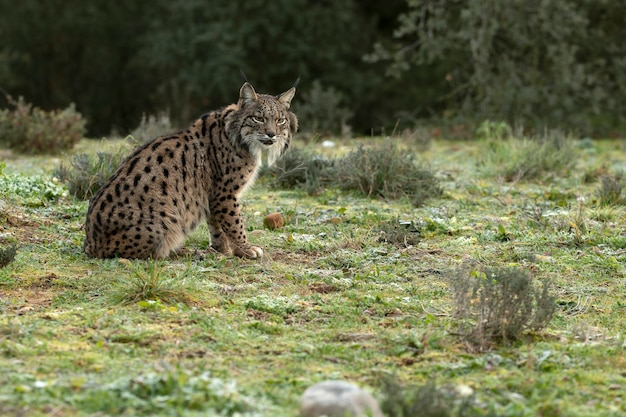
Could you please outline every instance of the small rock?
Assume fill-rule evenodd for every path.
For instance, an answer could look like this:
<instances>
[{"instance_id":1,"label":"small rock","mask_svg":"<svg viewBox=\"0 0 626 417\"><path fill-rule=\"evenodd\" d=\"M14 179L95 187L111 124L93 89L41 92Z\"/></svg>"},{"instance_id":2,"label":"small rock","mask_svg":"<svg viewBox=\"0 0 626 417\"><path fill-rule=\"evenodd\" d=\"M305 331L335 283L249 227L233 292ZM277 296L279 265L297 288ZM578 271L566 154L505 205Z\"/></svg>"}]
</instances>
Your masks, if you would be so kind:
<instances>
[{"instance_id":1,"label":"small rock","mask_svg":"<svg viewBox=\"0 0 626 417\"><path fill-rule=\"evenodd\" d=\"M370 394L351 383L344 381L324 381L310 387L303 394L301 400L300 413L300 417L359 417L363 416L382 417L383 415L377 402Z\"/></svg>"},{"instance_id":2,"label":"small rock","mask_svg":"<svg viewBox=\"0 0 626 417\"><path fill-rule=\"evenodd\" d=\"M278 229L283 227L284 226L284 222L283 217L281 213L275 212L276 213L271 213L264 217L264 226L269 229L272 230Z\"/></svg>"}]
</instances>

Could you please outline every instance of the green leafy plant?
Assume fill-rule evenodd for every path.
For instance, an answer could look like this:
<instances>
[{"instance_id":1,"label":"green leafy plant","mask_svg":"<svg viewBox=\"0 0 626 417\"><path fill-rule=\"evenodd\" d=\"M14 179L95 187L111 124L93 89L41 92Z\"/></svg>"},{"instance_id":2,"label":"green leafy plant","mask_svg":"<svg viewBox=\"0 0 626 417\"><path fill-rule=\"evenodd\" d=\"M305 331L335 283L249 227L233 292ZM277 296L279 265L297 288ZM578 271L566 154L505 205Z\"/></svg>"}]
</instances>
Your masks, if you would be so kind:
<instances>
[{"instance_id":1,"label":"green leafy plant","mask_svg":"<svg viewBox=\"0 0 626 417\"><path fill-rule=\"evenodd\" d=\"M242 416L255 415L254 411L259 408L259 401L241 393L233 381L226 381L212 376L207 372L197 373L182 369L177 369L156 373L148 373L125 378L108 385L101 387L89 398L82 400L88 409L105 413L119 415L138 412L142 415L155 415L166 411L180 415L182 411L203 412L207 415L224 416Z\"/></svg>"},{"instance_id":2,"label":"green leafy plant","mask_svg":"<svg viewBox=\"0 0 626 417\"><path fill-rule=\"evenodd\" d=\"M80 113L76 111L74 104L62 110L45 111L28 103L21 97L16 101L7 94L6 99L13 108L0 110L0 143L20 153L35 154L46 153L55 154L73 147L84 136L86 122Z\"/></svg>"},{"instance_id":3,"label":"green leafy plant","mask_svg":"<svg viewBox=\"0 0 626 417\"><path fill-rule=\"evenodd\" d=\"M18 174L4 175L0 174L0 196L5 197L9 200L15 201L27 206L34 207L43 206L67 195L67 190L53 179L49 179L41 176L26 176Z\"/></svg>"},{"instance_id":4,"label":"green leafy plant","mask_svg":"<svg viewBox=\"0 0 626 417\"><path fill-rule=\"evenodd\" d=\"M91 198L106 182L113 174L126 156L126 151L121 147L115 152L99 152L95 155L86 153L82 153L74 155L68 164L61 162L59 166L53 171L53 175L66 185L69 192L78 199L86 200Z\"/></svg>"},{"instance_id":5,"label":"green leafy plant","mask_svg":"<svg viewBox=\"0 0 626 417\"><path fill-rule=\"evenodd\" d=\"M550 293L550 284L545 280L541 288L536 287L530 275L525 271L516 267L504 268L486 268L472 262L466 262L452 273L448 280L453 294L454 306L454 316L458 318L458 333L468 344L471 350L482 351L489 349L494 343L517 340L526 330L539 331L549 324L556 309L555 298Z\"/></svg>"}]
</instances>

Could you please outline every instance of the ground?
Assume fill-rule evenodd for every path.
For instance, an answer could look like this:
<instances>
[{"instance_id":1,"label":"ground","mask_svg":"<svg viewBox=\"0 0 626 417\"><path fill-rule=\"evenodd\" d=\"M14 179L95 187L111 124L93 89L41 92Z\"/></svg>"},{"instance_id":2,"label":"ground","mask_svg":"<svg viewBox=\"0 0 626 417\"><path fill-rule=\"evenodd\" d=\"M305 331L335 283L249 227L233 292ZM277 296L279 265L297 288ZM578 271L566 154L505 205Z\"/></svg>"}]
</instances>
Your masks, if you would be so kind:
<instances>
[{"instance_id":1,"label":"ground","mask_svg":"<svg viewBox=\"0 0 626 417\"><path fill-rule=\"evenodd\" d=\"M403 384L422 385L430 381L473 397L476 409L502 416L624 416L626 305L626 207L622 204L600 205L598 196L602 174L626 170L626 145L619 141L598 141L578 147L575 167L531 180L508 181L486 173L480 163L488 145L483 141L456 142L439 141L419 153L441 181L445 194L416 209L408 200L388 201L327 189L312 197L302 190L273 190L263 177L246 196L244 209L250 241L267 249L262 260L230 258L210 251L206 226L199 227L178 255L166 261L93 260L82 254L83 225L88 203L71 198L50 174L58 159L20 157L3 150L4 175L49 182L52 192L0 190L0 245L18 245L16 259L0 270L0 415L30 416L179 415L296 415L300 393L313 384L326 379L345 379L368 389L378 398L385 396L381 381L390 376ZM447 278L467 259L487 265L517 267L529 272L538 283L550 280L558 309L548 327L508 343L497 343L482 352L474 350L457 334L453 299ZM418 236L409 243L384 241L384 229L413 223ZM263 216L281 211L286 227L272 231L263 228ZM338 144L352 149L357 140L339 140ZM369 146L382 139L370 138L357 141ZM86 141L79 150L96 146Z\"/></svg>"}]
</instances>

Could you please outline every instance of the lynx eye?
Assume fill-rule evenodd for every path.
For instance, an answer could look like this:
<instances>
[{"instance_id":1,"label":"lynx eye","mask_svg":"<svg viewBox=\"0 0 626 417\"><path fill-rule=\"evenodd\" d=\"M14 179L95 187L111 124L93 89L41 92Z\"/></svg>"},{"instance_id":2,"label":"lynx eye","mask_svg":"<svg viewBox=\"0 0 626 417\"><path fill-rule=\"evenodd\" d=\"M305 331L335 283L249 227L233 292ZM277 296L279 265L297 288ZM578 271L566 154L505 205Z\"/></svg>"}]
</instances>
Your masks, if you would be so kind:
<instances>
[{"instance_id":1,"label":"lynx eye","mask_svg":"<svg viewBox=\"0 0 626 417\"><path fill-rule=\"evenodd\" d=\"M276 123L278 124L276 125L284 125L286 123L286 119L284 118L279 118Z\"/></svg>"},{"instance_id":2,"label":"lynx eye","mask_svg":"<svg viewBox=\"0 0 626 417\"><path fill-rule=\"evenodd\" d=\"M260 123L259 124L265 123L265 119L264 117L256 116L252 116L252 120L256 123Z\"/></svg>"}]
</instances>

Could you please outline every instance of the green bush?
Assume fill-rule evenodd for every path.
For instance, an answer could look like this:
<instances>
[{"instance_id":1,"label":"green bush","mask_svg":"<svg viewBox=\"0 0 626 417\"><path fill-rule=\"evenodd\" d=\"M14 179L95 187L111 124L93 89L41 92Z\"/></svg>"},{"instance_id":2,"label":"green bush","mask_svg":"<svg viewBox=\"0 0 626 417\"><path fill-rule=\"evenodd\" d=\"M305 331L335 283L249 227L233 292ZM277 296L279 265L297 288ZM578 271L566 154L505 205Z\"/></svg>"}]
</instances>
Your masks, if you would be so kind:
<instances>
[{"instance_id":1,"label":"green bush","mask_svg":"<svg viewBox=\"0 0 626 417\"><path fill-rule=\"evenodd\" d=\"M21 153L32 154L40 154L44 153L55 154L71 148L84 137L86 120L75 109L74 103L62 110L45 111L28 103L21 97L16 101L7 95L7 99L13 108L0 110L0 144Z\"/></svg>"},{"instance_id":2,"label":"green bush","mask_svg":"<svg viewBox=\"0 0 626 417\"><path fill-rule=\"evenodd\" d=\"M335 166L335 161L313 152L307 149L297 149L293 148L284 157L279 160L270 168L263 168L261 175L268 176L271 178L271 187L279 189L288 189L301 188L307 191L308 194L314 195L320 192L323 188L332 184L333 179L336 175Z\"/></svg>"},{"instance_id":3,"label":"green bush","mask_svg":"<svg viewBox=\"0 0 626 417\"><path fill-rule=\"evenodd\" d=\"M293 149L272 167L264 170L262 174L272 176L271 186L286 189L301 187L312 195L327 187L359 192L368 197L390 199L409 198L415 206L419 206L429 199L440 196L442 192L439 182L433 173L416 162L413 154L396 146L392 141L388 140L381 144L367 148L361 147L342 158L330 159L310 151Z\"/></svg>"},{"instance_id":4,"label":"green bush","mask_svg":"<svg viewBox=\"0 0 626 417\"><path fill-rule=\"evenodd\" d=\"M99 152L95 155L85 153L75 154L67 166L63 161L53 172L53 175L65 184L70 194L79 199L88 200L103 186L114 173L126 156L125 149L121 148L115 152Z\"/></svg>"},{"instance_id":5,"label":"green bush","mask_svg":"<svg viewBox=\"0 0 626 417\"><path fill-rule=\"evenodd\" d=\"M398 147L393 141L387 140L381 145L369 148L361 147L347 155L335 164L337 172L336 185L342 189L359 191L366 196L390 199L409 198L416 207L424 204L428 199L440 196L442 192L437 179L432 172L418 164L415 160L414 154Z\"/></svg>"},{"instance_id":6,"label":"green bush","mask_svg":"<svg viewBox=\"0 0 626 417\"><path fill-rule=\"evenodd\" d=\"M486 268L467 261L450 275L449 282L454 298L454 314L458 319L458 332L471 350L482 351L489 349L495 342L506 342L516 340L527 330L538 331L546 327L551 320L556 308L555 299L549 292L550 288L549 282L544 281L541 290L535 286L531 277L527 272L518 268Z\"/></svg>"}]
</instances>

